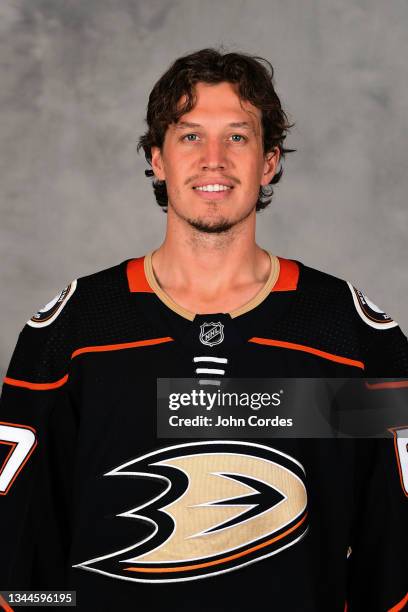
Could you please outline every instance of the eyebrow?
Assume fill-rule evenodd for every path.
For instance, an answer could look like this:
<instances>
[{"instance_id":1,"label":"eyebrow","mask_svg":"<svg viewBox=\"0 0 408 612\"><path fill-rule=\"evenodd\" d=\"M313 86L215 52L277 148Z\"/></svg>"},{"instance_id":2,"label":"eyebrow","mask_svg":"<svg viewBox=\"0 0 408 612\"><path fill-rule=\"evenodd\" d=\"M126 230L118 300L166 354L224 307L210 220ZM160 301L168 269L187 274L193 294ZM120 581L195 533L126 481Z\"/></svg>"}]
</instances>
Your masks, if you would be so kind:
<instances>
[{"instance_id":1,"label":"eyebrow","mask_svg":"<svg viewBox=\"0 0 408 612\"><path fill-rule=\"evenodd\" d=\"M174 125L175 129L198 128L203 126L197 123L188 122L184 121L181 121ZM248 129L254 132L255 134L255 131L252 125L245 121L241 122L232 122L227 125L227 127L240 128Z\"/></svg>"}]
</instances>

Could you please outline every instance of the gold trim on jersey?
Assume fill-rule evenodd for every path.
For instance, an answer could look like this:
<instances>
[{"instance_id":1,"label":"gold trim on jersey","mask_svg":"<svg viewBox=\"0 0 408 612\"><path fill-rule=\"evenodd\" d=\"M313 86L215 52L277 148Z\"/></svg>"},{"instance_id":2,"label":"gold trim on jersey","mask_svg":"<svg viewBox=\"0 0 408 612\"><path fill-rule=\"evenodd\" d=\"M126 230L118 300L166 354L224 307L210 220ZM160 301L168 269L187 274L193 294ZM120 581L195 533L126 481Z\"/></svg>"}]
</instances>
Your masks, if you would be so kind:
<instances>
[{"instance_id":1,"label":"gold trim on jersey","mask_svg":"<svg viewBox=\"0 0 408 612\"><path fill-rule=\"evenodd\" d=\"M278 257L266 250L265 251L269 255L271 262L271 266L269 276L261 290L249 301L238 308L228 313L233 318L243 314L258 306L269 294L273 289L279 277L280 271L280 265ZM154 250L145 255L144 260L144 270L147 281L154 292L163 303L178 314L192 321L195 317L196 313L192 312L178 304L161 288L154 274L152 263L152 257Z\"/></svg>"}]
</instances>

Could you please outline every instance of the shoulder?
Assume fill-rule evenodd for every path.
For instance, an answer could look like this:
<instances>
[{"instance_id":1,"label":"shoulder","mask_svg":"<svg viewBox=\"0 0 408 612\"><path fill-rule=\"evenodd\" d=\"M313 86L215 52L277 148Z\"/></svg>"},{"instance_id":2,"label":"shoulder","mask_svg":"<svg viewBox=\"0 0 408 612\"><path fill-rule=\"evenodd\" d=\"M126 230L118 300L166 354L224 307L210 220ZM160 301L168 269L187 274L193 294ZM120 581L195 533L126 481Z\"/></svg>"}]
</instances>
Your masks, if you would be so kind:
<instances>
[{"instance_id":1,"label":"shoulder","mask_svg":"<svg viewBox=\"0 0 408 612\"><path fill-rule=\"evenodd\" d=\"M128 293L126 271L128 259L118 264L72 280L63 286L52 299L48 299L28 320L20 332L7 372L6 379L28 380L40 384L58 380L65 376L74 350L90 337L95 336L94 330L103 326L107 327L125 307Z\"/></svg>"},{"instance_id":2,"label":"shoulder","mask_svg":"<svg viewBox=\"0 0 408 612\"><path fill-rule=\"evenodd\" d=\"M366 375L379 376L406 376L408 372L408 346L407 339L396 320L372 299L367 296L363 289L356 287L352 282L306 265L297 261L299 268L298 297L297 302L301 310L307 313L308 319L314 320L323 335L337 335L339 343L344 342L353 343L367 366Z\"/></svg>"},{"instance_id":3,"label":"shoulder","mask_svg":"<svg viewBox=\"0 0 408 612\"><path fill-rule=\"evenodd\" d=\"M353 313L354 317L358 316L364 325L380 330L390 329L398 326L398 323L380 307L378 306L360 289L347 280L310 267L298 262L301 270L299 289L309 292L315 292L322 299L326 298L330 300L333 308L339 307Z\"/></svg>"},{"instance_id":4,"label":"shoulder","mask_svg":"<svg viewBox=\"0 0 408 612\"><path fill-rule=\"evenodd\" d=\"M60 329L64 328L68 321L71 325L77 318L81 318L89 311L97 312L108 307L122 295L126 295L127 288L126 271L127 259L119 264L73 279L67 284L49 301L43 306L27 321L26 325L36 330L49 328L55 332Z\"/></svg>"}]
</instances>

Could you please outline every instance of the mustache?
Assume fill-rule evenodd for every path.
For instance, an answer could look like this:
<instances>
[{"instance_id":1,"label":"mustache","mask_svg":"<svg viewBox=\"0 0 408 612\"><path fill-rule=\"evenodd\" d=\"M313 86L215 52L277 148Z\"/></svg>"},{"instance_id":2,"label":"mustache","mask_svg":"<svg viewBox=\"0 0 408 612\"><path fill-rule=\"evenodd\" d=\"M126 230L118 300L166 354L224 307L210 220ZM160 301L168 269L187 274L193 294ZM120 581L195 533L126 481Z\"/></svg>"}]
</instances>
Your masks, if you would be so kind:
<instances>
[{"instance_id":1,"label":"mustache","mask_svg":"<svg viewBox=\"0 0 408 612\"><path fill-rule=\"evenodd\" d=\"M240 184L240 180L236 178L228 175L223 174L225 175L217 175L216 180L218 180L225 179L230 181L235 184ZM206 180L211 179L211 176L198 176L198 175L188 179L185 184L188 185L195 182L202 180Z\"/></svg>"}]
</instances>

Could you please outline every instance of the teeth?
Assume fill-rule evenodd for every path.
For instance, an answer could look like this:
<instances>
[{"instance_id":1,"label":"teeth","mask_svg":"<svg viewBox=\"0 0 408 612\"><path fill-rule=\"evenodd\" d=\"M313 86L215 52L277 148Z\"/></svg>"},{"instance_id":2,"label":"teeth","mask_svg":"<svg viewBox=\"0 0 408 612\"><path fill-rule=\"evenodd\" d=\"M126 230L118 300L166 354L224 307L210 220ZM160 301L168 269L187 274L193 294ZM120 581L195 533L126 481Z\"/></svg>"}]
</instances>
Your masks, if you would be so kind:
<instances>
[{"instance_id":1,"label":"teeth","mask_svg":"<svg viewBox=\"0 0 408 612\"><path fill-rule=\"evenodd\" d=\"M193 188L202 191L206 191L210 192L217 191L224 191L232 188L230 187L225 185L217 184L212 184L214 185L209 185Z\"/></svg>"}]
</instances>

